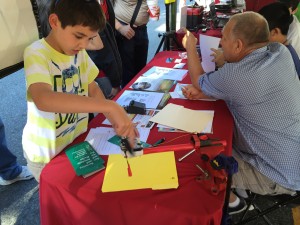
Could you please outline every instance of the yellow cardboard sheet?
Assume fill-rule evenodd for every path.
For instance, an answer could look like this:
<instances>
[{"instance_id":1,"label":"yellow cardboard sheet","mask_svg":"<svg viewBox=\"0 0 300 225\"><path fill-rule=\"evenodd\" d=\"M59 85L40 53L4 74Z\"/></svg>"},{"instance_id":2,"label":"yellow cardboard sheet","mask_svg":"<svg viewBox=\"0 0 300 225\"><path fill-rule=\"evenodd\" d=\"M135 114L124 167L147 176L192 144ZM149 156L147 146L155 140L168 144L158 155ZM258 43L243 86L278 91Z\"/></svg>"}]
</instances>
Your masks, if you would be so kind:
<instances>
[{"instance_id":1,"label":"yellow cardboard sheet","mask_svg":"<svg viewBox=\"0 0 300 225\"><path fill-rule=\"evenodd\" d=\"M128 158L132 173L132 176L128 176L127 163L126 158L119 154L109 155L104 179L102 187L102 192L111 192L129 190L145 189L150 188L154 190L161 189L169 189L178 187L178 179L175 161L174 152L163 152L161 153L148 154L131 158Z\"/></svg>"}]
</instances>

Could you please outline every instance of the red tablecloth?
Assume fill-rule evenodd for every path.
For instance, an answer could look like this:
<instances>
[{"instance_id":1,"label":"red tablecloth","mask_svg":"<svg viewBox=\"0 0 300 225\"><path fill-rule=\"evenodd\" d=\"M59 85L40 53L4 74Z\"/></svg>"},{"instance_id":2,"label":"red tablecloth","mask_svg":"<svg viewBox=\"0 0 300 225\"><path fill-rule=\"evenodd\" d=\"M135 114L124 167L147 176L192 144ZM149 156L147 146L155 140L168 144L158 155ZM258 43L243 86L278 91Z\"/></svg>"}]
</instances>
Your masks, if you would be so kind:
<instances>
[{"instance_id":1,"label":"red tablecloth","mask_svg":"<svg viewBox=\"0 0 300 225\"><path fill-rule=\"evenodd\" d=\"M223 190L219 195L212 195L210 191L206 190L203 185L195 180L195 177L200 174L199 170L195 167L195 163L201 164L202 162L198 154L193 154L185 159L181 163L176 163L179 181L179 185L178 189L163 190L149 190L149 189L108 193L102 193L101 188L104 177L105 171L101 171L94 175L85 179L81 177L76 176L74 171L64 152L62 152L47 165L42 172L40 179L40 201L41 225L83 224L116 225L164 225L168 224L177 225L220 225L225 194ZM174 100L172 98L171 102L184 105L186 107L196 109L210 109L215 111L213 126L213 135L209 136L227 140L226 152L230 154L231 150L231 143L233 127L233 120L223 101L209 102L202 101ZM160 52L137 76L146 71L154 65L158 66L173 67L175 63L166 63L166 57L178 58L178 52ZM164 136L167 140L182 135L179 133L158 133L155 126L151 131L148 142L152 143ZM100 126L104 117L99 114L90 124L89 128ZM181 143L185 143L189 141L189 136L184 138L179 138L171 144ZM84 140L87 133L74 140L74 144ZM175 152L176 160L187 152ZM186 77L184 81L188 82L190 78ZM106 161L107 157L103 156Z\"/></svg>"}]
</instances>

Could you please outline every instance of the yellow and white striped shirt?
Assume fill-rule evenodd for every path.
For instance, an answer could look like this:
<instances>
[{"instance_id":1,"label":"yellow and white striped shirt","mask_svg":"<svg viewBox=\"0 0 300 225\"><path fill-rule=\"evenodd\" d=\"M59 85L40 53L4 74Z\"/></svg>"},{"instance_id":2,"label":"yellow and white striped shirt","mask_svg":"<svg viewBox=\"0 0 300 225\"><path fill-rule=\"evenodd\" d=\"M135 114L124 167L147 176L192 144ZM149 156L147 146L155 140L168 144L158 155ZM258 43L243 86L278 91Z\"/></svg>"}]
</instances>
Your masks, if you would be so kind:
<instances>
[{"instance_id":1,"label":"yellow and white striped shirt","mask_svg":"<svg viewBox=\"0 0 300 225\"><path fill-rule=\"evenodd\" d=\"M46 83L52 86L53 91L79 95L84 96L88 96L88 85L95 79L98 74L98 69L88 55L85 50L80 51L77 55L73 56L64 55L54 49L43 39L35 42L25 49L24 58L24 64L27 90L31 84L38 83ZM45 112L38 109L27 91L27 105L28 107L27 122L23 131L22 143L26 156L30 161L38 163L47 163L58 154L78 136L87 130L88 120L88 113L61 113Z\"/></svg>"}]
</instances>

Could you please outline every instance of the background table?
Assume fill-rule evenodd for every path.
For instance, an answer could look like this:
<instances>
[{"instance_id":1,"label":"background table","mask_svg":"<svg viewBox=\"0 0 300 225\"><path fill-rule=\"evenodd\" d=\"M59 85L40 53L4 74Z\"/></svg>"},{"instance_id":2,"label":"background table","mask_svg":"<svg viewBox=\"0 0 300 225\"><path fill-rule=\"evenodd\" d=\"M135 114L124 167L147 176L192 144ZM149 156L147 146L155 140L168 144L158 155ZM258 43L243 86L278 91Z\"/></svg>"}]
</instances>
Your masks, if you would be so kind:
<instances>
[{"instance_id":1,"label":"background table","mask_svg":"<svg viewBox=\"0 0 300 225\"><path fill-rule=\"evenodd\" d=\"M178 174L179 184L178 189L160 190L152 190L148 189L108 193L102 193L101 189L104 177L105 171L101 171L94 175L85 179L81 177L76 176L74 171L64 152L62 152L47 165L42 172L40 179L40 198L41 224L46 225L76 224L77 225L86 224L117 225L164 225L168 224L177 225L219 225L221 220L225 193L223 190L218 196L213 195L194 179L198 175L202 173L196 168L195 163L202 164L201 160L198 154L193 154L185 159L181 162L176 164ZM226 104L222 101L209 102L203 101L193 101L178 99L172 99L169 101L177 104L181 104L189 108L198 109L215 110L215 114L213 124L213 134L209 136L227 140L226 152L230 155L233 126L233 121L231 115L227 109ZM136 78L153 66L158 66L173 67L175 63L166 63L166 57L178 58L178 52L161 52L128 84L127 88L131 85ZM148 140L149 143L153 143L162 137L166 137L166 141L181 135L181 133L158 133L156 126L151 131ZM98 115L90 124L89 128L101 126L104 116ZM189 136L175 140L172 144L185 143L189 141ZM83 141L87 134L87 132L76 139L73 144ZM186 151L175 152L176 160L184 155ZM189 80L188 75L183 81L188 82ZM107 157L103 156L106 161Z\"/></svg>"}]
</instances>

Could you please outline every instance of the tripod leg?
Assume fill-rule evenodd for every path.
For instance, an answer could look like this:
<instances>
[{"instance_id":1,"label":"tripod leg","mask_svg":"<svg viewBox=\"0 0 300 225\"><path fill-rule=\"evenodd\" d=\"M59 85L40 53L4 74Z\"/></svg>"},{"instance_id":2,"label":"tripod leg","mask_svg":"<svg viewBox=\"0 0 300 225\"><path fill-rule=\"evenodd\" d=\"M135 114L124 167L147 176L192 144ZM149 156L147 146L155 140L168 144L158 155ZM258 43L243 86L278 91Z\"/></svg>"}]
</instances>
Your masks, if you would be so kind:
<instances>
[{"instance_id":1,"label":"tripod leg","mask_svg":"<svg viewBox=\"0 0 300 225\"><path fill-rule=\"evenodd\" d=\"M177 50L181 50L182 48L181 49L182 44L181 46L175 36L175 33L172 38L173 42L176 44L177 48Z\"/></svg>"},{"instance_id":2,"label":"tripod leg","mask_svg":"<svg viewBox=\"0 0 300 225\"><path fill-rule=\"evenodd\" d=\"M164 43L165 39L165 36L163 35L161 40L155 53L155 55L159 52L161 48L163 43Z\"/></svg>"}]
</instances>

